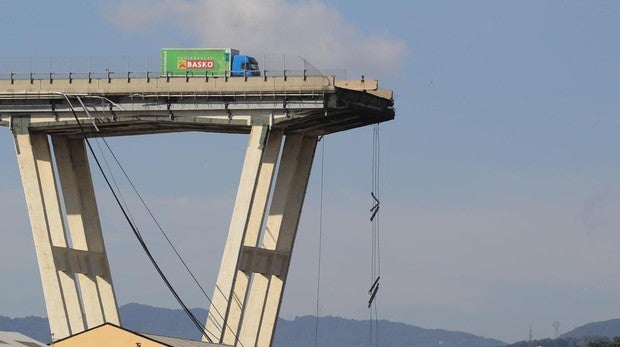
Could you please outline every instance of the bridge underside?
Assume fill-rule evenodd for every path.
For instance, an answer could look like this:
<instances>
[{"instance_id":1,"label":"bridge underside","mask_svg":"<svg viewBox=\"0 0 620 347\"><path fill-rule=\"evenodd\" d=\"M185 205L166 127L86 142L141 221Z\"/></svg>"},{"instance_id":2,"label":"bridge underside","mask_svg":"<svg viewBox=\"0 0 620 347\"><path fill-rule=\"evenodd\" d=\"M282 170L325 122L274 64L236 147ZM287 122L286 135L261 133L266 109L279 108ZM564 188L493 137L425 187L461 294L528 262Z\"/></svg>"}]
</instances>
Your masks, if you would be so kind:
<instances>
[{"instance_id":1,"label":"bridge underside","mask_svg":"<svg viewBox=\"0 0 620 347\"><path fill-rule=\"evenodd\" d=\"M10 84L0 80L0 124L10 126L13 119L21 117L29 117L29 126L32 132L79 137L84 137L74 117L79 118L88 137L100 137L188 131L197 131L231 133L249 133L252 125L268 125L274 129L281 129L285 134L298 133L319 136L394 119L394 112L391 91L372 90L368 91L340 88L333 78L327 77L287 78L289 79L251 77L238 79L230 78L223 84L214 77L207 81L198 78L188 80L184 78L155 80L101 81L87 83L76 80L39 81L31 84L28 80L16 80ZM364 88L366 83L358 83L359 88Z\"/></svg>"},{"instance_id":2,"label":"bridge underside","mask_svg":"<svg viewBox=\"0 0 620 347\"><path fill-rule=\"evenodd\" d=\"M238 346L271 346L316 146L320 136L390 120L395 117L391 91L377 90L377 81L337 83L333 77L281 78L250 77L246 78L167 78L114 80L22 80L0 81L0 125L8 126L15 135L15 144L31 222L51 329L57 340L107 322L118 324L117 306L102 235L83 137L103 137L191 131L249 134L249 140L225 248L205 330L210 341Z\"/></svg>"}]
</instances>

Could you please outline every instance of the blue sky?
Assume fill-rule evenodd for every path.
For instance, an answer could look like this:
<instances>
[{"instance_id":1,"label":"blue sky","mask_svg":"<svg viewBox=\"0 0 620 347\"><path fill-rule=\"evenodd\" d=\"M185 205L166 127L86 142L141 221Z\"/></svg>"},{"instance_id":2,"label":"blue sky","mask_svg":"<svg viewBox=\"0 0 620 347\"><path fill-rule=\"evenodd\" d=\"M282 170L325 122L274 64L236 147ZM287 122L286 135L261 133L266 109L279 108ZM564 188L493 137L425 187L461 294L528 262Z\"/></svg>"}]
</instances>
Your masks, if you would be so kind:
<instances>
[{"instance_id":1,"label":"blue sky","mask_svg":"<svg viewBox=\"0 0 620 347\"><path fill-rule=\"evenodd\" d=\"M620 254L615 247L620 241L620 136L620 46L616 43L620 25L620 4L616 1L338 1L298 1L270 0L261 2L117 0L113 1L29 2L0 2L0 27L5 34L0 59L19 57L157 56L161 47L229 46L257 54L299 54L323 69L346 69L349 79L364 74L395 91L397 119L382 126L382 284L379 296L379 317L431 328L462 330L510 342L527 338L530 324L535 337L553 336L553 320L559 320L561 332L592 321L620 318L620 280L616 277ZM243 156L246 137L191 133L109 140L209 292L216 276ZM370 226L367 222L370 200L372 133L370 127L328 136L325 141L325 188L321 314L365 319L370 257ZM0 230L9 241L0 245L0 294L0 315L17 316L45 313L25 205L10 132L0 128ZM174 303L159 282L117 212L100 179L96 178L104 231L119 301L174 307ZM311 179L282 310L285 317L315 313L319 181L316 169ZM155 233L149 237L191 306L208 306L179 270L173 258Z\"/></svg>"}]
</instances>

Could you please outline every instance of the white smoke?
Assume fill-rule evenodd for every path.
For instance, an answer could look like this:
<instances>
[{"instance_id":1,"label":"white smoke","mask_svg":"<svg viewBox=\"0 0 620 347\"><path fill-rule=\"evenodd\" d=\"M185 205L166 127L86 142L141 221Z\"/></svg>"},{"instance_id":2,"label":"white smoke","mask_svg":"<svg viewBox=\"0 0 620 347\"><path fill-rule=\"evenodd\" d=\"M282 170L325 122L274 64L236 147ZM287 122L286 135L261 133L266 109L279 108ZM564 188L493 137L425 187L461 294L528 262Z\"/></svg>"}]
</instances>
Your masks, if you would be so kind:
<instances>
[{"instance_id":1,"label":"white smoke","mask_svg":"<svg viewBox=\"0 0 620 347\"><path fill-rule=\"evenodd\" d=\"M181 0L177 1L167 0L160 1L148 0L124 0L108 9L108 19L114 26L126 32L147 33L160 26L176 28L186 36L195 39L198 46L207 47L227 47L238 48L243 52L255 54L258 59L263 54L287 54L304 57L316 67L324 69L348 69L355 72L368 73L374 77L394 74L401 68L400 64L407 52L406 45L402 40L390 37L386 34L376 34L383 29L372 26L360 28L346 21L339 12L321 1L292 2L284 0L264 0L260 1L244 0Z\"/></svg>"}]
</instances>

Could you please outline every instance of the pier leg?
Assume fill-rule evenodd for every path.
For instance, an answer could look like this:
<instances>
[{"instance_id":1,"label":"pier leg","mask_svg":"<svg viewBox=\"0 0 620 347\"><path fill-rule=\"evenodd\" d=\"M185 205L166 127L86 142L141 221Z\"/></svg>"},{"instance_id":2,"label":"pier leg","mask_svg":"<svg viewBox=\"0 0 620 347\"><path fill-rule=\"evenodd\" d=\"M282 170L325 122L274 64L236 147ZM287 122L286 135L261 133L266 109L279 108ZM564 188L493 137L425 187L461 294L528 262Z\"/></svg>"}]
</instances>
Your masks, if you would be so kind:
<instances>
[{"instance_id":1,"label":"pier leg","mask_svg":"<svg viewBox=\"0 0 620 347\"><path fill-rule=\"evenodd\" d=\"M87 327L91 328L107 322L119 325L120 321L105 248L85 145L84 139L71 139L66 136L51 136L58 168L58 174L61 183L73 249L79 251L73 253L74 262L87 261L80 265L76 272L79 280Z\"/></svg>"},{"instance_id":2,"label":"pier leg","mask_svg":"<svg viewBox=\"0 0 620 347\"><path fill-rule=\"evenodd\" d=\"M269 133L268 126L252 126L249 140L226 243L206 325L207 334L215 342L234 341L241 318L249 276L237 270L240 257L242 245L258 238L261 224L268 198L274 169L279 152L282 135L282 131L273 131Z\"/></svg>"},{"instance_id":3,"label":"pier leg","mask_svg":"<svg viewBox=\"0 0 620 347\"><path fill-rule=\"evenodd\" d=\"M251 132L226 245L206 326L209 336L213 341L236 346L269 346L273 336L296 233L317 141L316 137L289 134L286 138L265 229L262 236L262 243L259 248L260 239L283 136L281 131L273 130L266 136L267 127L255 126Z\"/></svg>"},{"instance_id":4,"label":"pier leg","mask_svg":"<svg viewBox=\"0 0 620 347\"><path fill-rule=\"evenodd\" d=\"M264 234L262 240L262 247L254 250L255 254L262 255L251 260L252 265L248 265L254 274L241 328L239 339L244 346L270 346L275 329L285 284L298 225L316 146L317 138L300 135L289 135L286 139L277 178L274 192Z\"/></svg>"},{"instance_id":5,"label":"pier leg","mask_svg":"<svg viewBox=\"0 0 620 347\"><path fill-rule=\"evenodd\" d=\"M252 272L242 270L243 262L245 254L243 250L257 247L262 226L264 221L267 205L281 145L282 135L282 131L271 131L269 138L263 154L257 180L257 185L254 192L254 199L247 222L246 230L243 242L243 248L236 266L237 277L233 287L233 292L232 297L235 299L229 303L228 320L228 325L225 331L223 343L233 345L237 342L240 326L242 323L245 301L248 293L249 285L251 280Z\"/></svg>"},{"instance_id":6,"label":"pier leg","mask_svg":"<svg viewBox=\"0 0 620 347\"><path fill-rule=\"evenodd\" d=\"M25 117L17 120L14 132L16 151L31 223L50 327L54 340L67 337L107 322L120 324L119 316L103 239L84 141L80 139L71 139L65 136L52 136L54 155L53 159L48 136L44 134L30 133L28 129L29 119ZM67 223L71 237L67 238L54 164L61 184Z\"/></svg>"},{"instance_id":7,"label":"pier leg","mask_svg":"<svg viewBox=\"0 0 620 347\"><path fill-rule=\"evenodd\" d=\"M17 126L13 129L18 162L31 224L46 306L51 331L54 339L60 339L84 330L84 323L75 278L72 272L67 269L61 269L56 266L57 254L55 248L66 248L67 244L51 154L47 136L43 134L32 134L28 132L27 126Z\"/></svg>"}]
</instances>

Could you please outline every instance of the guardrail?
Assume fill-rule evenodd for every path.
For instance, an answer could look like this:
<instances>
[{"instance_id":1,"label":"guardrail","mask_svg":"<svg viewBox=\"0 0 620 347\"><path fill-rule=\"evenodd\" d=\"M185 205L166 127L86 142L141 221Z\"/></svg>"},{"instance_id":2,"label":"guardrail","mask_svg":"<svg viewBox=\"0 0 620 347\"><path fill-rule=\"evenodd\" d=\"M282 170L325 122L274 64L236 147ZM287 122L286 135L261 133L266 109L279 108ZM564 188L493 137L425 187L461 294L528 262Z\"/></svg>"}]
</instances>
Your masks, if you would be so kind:
<instances>
[{"instance_id":1,"label":"guardrail","mask_svg":"<svg viewBox=\"0 0 620 347\"><path fill-rule=\"evenodd\" d=\"M81 79L121 79L170 77L170 73L162 72L160 67L161 61L159 56L130 57L126 56L113 56L111 57L18 57L0 58L0 80L4 80ZM259 62L261 76L272 77L282 76L286 77L301 76L305 77L334 75L339 78L346 79L346 69L334 69L321 72L302 57L291 55L257 55L256 58ZM189 72L185 77L194 77L193 73ZM200 76L205 76L205 72L196 72Z\"/></svg>"}]
</instances>

